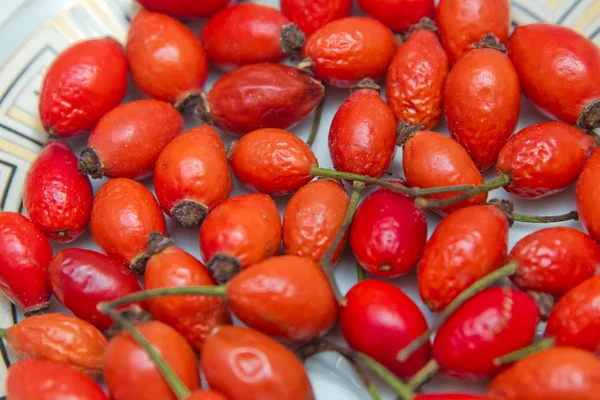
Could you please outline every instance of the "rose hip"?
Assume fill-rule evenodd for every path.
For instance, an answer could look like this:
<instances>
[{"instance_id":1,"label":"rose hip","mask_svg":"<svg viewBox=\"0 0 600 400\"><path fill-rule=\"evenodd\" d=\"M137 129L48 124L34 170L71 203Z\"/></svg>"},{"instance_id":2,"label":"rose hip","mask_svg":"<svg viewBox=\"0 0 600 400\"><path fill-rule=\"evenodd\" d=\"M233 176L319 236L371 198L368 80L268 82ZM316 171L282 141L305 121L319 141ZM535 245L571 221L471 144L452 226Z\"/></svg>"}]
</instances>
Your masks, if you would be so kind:
<instances>
[{"instance_id":1,"label":"rose hip","mask_svg":"<svg viewBox=\"0 0 600 400\"><path fill-rule=\"evenodd\" d=\"M63 243L71 242L80 236L87 227L90 219L93 200L93 193L91 184L88 177L79 172L77 158L71 151L67 144L59 142L51 142L44 148L30 167L24 182L24 206L31 220L49 239Z\"/></svg>"},{"instance_id":2,"label":"rose hip","mask_svg":"<svg viewBox=\"0 0 600 400\"><path fill-rule=\"evenodd\" d=\"M571 29L553 24L539 23L516 27L508 44L508 54L517 71L525 94L545 115L572 124L576 124L583 129L590 130L600 126L600 50L595 43Z\"/></svg>"},{"instance_id":3,"label":"rose hip","mask_svg":"<svg viewBox=\"0 0 600 400\"><path fill-rule=\"evenodd\" d=\"M135 101L121 105L110 112L97 124L88 140L88 146L81 151L79 159L79 168L85 173L96 179L105 176L111 178L120 178L141 179L148 176L152 173L156 161L160 153L169 142L183 130L183 120L180 114L169 104L158 100L147 99Z\"/></svg>"},{"instance_id":4,"label":"rose hip","mask_svg":"<svg viewBox=\"0 0 600 400\"><path fill-rule=\"evenodd\" d=\"M202 354L201 366L210 387L224 394L229 400L252 400L279 399L312 400L314 396L309 379L302 364L290 350L267 336L247 328L228 326L220 328L208 338ZM251 365L252 369L240 368L240 365Z\"/></svg>"},{"instance_id":5,"label":"rose hip","mask_svg":"<svg viewBox=\"0 0 600 400\"><path fill-rule=\"evenodd\" d=\"M486 397L469 394L449 393L451 394L419 394L415 395L414 400L488 400L488 398Z\"/></svg>"},{"instance_id":6,"label":"rose hip","mask_svg":"<svg viewBox=\"0 0 600 400\"><path fill-rule=\"evenodd\" d=\"M600 391L600 360L592 353L582 350L569 347L556 347L536 353L518 362L513 366L499 375L493 380L488 388L487 395L490 399L505 400L557 400L561 399L578 400L593 400Z\"/></svg>"},{"instance_id":7,"label":"rose hip","mask_svg":"<svg viewBox=\"0 0 600 400\"><path fill-rule=\"evenodd\" d=\"M21 214L6 211L0 213L0 266L0 290L13 303L22 308L26 316L45 311L49 305L50 291L46 281L46 274L52 255L52 249L43 233L29 220Z\"/></svg>"},{"instance_id":8,"label":"rose hip","mask_svg":"<svg viewBox=\"0 0 600 400\"><path fill-rule=\"evenodd\" d=\"M215 297L195 296L172 296L148 300L146 304L153 317L175 328L188 342L195 350L200 351L206 338L216 326L231 323L231 318L226 309L223 301ZM149 258L144 276L144 286L146 290L187 286L214 285L216 284L207 268L188 253L166 241L166 248L156 248L157 253Z\"/></svg>"},{"instance_id":9,"label":"rose hip","mask_svg":"<svg viewBox=\"0 0 600 400\"><path fill-rule=\"evenodd\" d=\"M68 315L52 313L43 315L32 316L25 319L13 326L0 332L17 355L23 360L46 360L61 364L67 365L92 377L100 375L102 371L102 361L107 343L102 333L93 326L82 320Z\"/></svg>"},{"instance_id":10,"label":"rose hip","mask_svg":"<svg viewBox=\"0 0 600 400\"><path fill-rule=\"evenodd\" d=\"M129 179L118 178L109 180L102 186L96 195L94 202L91 219L91 226L92 236L97 245L107 254L116 261L128 265L131 270L138 275L143 273L147 259L145 252L147 248L147 239L152 232L157 232L166 236L166 222L160 206L150 191L140 183Z\"/></svg>"},{"instance_id":11,"label":"rose hip","mask_svg":"<svg viewBox=\"0 0 600 400\"><path fill-rule=\"evenodd\" d=\"M577 182L576 191L577 210L579 215L580 220L587 231L596 241L600 241L600 208L597 201L600 195L600 188L597 183L600 176L600 150L596 150L585 164Z\"/></svg>"},{"instance_id":12,"label":"rose hip","mask_svg":"<svg viewBox=\"0 0 600 400\"><path fill-rule=\"evenodd\" d=\"M315 262L319 263L331 245L343 222L345 213L349 205L349 196L341 184L336 181L328 179L320 179L309 183L301 188L292 196L287 205L283 217L283 242L286 254L307 257ZM334 251L332 260L333 264L338 260L345 247L347 236L346 236Z\"/></svg>"},{"instance_id":13,"label":"rose hip","mask_svg":"<svg viewBox=\"0 0 600 400\"><path fill-rule=\"evenodd\" d=\"M350 15L352 4L352 0L280 0L281 9L283 14L299 27L302 32L308 37L317 30L332 21L346 17Z\"/></svg>"},{"instance_id":14,"label":"rose hip","mask_svg":"<svg viewBox=\"0 0 600 400\"><path fill-rule=\"evenodd\" d=\"M550 313L546 329L545 336L554 338L555 344L559 346L571 346L581 348L593 352L600 350L600 275L590 278L572 289L559 299Z\"/></svg>"},{"instance_id":15,"label":"rose hip","mask_svg":"<svg viewBox=\"0 0 600 400\"><path fill-rule=\"evenodd\" d=\"M347 17L329 23L312 34L308 39L303 49L303 55L305 59L299 66L312 68L317 78L331 85L339 87L351 87L364 78L378 79L384 76L393 58L396 48L396 42L392 32L384 25L375 19L363 17Z\"/></svg>"},{"instance_id":16,"label":"rose hip","mask_svg":"<svg viewBox=\"0 0 600 400\"><path fill-rule=\"evenodd\" d=\"M423 251L427 238L427 222L423 211L414 205L414 201L409 197L385 188L380 188L366 197L363 202L359 205L350 230L350 242L354 254L358 262L365 270L378 277L391 278L400 276L409 273L417 263Z\"/></svg>"},{"instance_id":17,"label":"rose hip","mask_svg":"<svg viewBox=\"0 0 600 400\"><path fill-rule=\"evenodd\" d=\"M388 106L379 94L379 86L370 79L364 79L353 88L351 94L338 109L331 124L328 141L330 154L335 170L370 176L376 178L381 177L387 170L393 159L396 149L397 133L394 115Z\"/></svg>"},{"instance_id":18,"label":"rose hip","mask_svg":"<svg viewBox=\"0 0 600 400\"><path fill-rule=\"evenodd\" d=\"M123 332L110 341L104 357L104 377L107 388L114 400L146 400L155 399L176 400L175 396L154 362L142 347L131 337L129 333ZM157 321L151 321L136 326L144 337L172 368L175 374L189 390L193 390L201 388L196 357L191 347L177 331L169 326Z\"/></svg>"},{"instance_id":19,"label":"rose hip","mask_svg":"<svg viewBox=\"0 0 600 400\"><path fill-rule=\"evenodd\" d=\"M200 1L194 0L171 0L167 1L161 0L139 0L138 3L148 10L155 12L169 15L176 18L190 19L203 18L208 17L229 4L232 0L204 0Z\"/></svg>"},{"instance_id":20,"label":"rose hip","mask_svg":"<svg viewBox=\"0 0 600 400\"><path fill-rule=\"evenodd\" d=\"M48 282L56 298L76 316L102 330L106 330L110 328L113 322L111 318L103 314L97 310L97 303L104 301L109 301L142 290L133 272L104 254L89 250L71 248L58 252L48 267ZM135 311L141 311L141 307L137 305L129 308Z\"/></svg>"},{"instance_id":21,"label":"rose hip","mask_svg":"<svg viewBox=\"0 0 600 400\"><path fill-rule=\"evenodd\" d=\"M411 341L427 330L427 323L422 313L414 302L399 289L391 284L374 280L365 280L352 287L346 296L348 304L341 309L340 320L340 326L345 339L351 348L366 354L382 364L400 378L409 378L422 368L430 358L430 346L429 341L425 344L405 362L399 362L396 358L396 353Z\"/></svg>"},{"instance_id":22,"label":"rose hip","mask_svg":"<svg viewBox=\"0 0 600 400\"><path fill-rule=\"evenodd\" d=\"M153 98L173 104L177 109L182 111L196 103L208 74L208 61L202 45L196 36L182 23L166 15L145 11L139 11L132 20L127 39L126 52L133 79L140 91Z\"/></svg>"},{"instance_id":23,"label":"rose hip","mask_svg":"<svg viewBox=\"0 0 600 400\"><path fill-rule=\"evenodd\" d=\"M449 73L444 90L444 108L449 131L452 137L466 149L480 171L486 171L495 164L501 150L517 126L520 110L521 91L517 74L509 58L503 53L505 49L493 35L486 35L482 41L475 45L478 47L461 57Z\"/></svg>"},{"instance_id":24,"label":"rose hip","mask_svg":"<svg viewBox=\"0 0 600 400\"><path fill-rule=\"evenodd\" d=\"M46 73L40 94L39 113L41 121L45 129L51 136L66 137L76 136L88 133L102 117L112 109L120 104L126 94L127 86L127 62L120 43L110 38L88 40L76 43L61 53L53 62Z\"/></svg>"},{"instance_id":25,"label":"rose hip","mask_svg":"<svg viewBox=\"0 0 600 400\"><path fill-rule=\"evenodd\" d=\"M200 249L217 283L225 283L241 270L276 254L281 242L281 220L276 204L269 196L262 194L248 194L231 198L223 202L212 211L201 226L199 239Z\"/></svg>"},{"instance_id":26,"label":"rose hip","mask_svg":"<svg viewBox=\"0 0 600 400\"><path fill-rule=\"evenodd\" d=\"M45 360L24 360L10 366L7 377L6 384L7 399L16 400L29 400L33 399L52 400L74 399L79 400L108 400L99 384L82 373L65 365Z\"/></svg>"},{"instance_id":27,"label":"rose hip","mask_svg":"<svg viewBox=\"0 0 600 400\"><path fill-rule=\"evenodd\" d=\"M444 87L449 67L448 58L436 35L437 29L431 20L424 20L412 28L408 39L399 47L389 68L386 80L386 98L398 121L405 121L415 125L421 125L426 129L432 129L439 121L443 112L443 99Z\"/></svg>"},{"instance_id":28,"label":"rose hip","mask_svg":"<svg viewBox=\"0 0 600 400\"><path fill-rule=\"evenodd\" d=\"M358 0L358 4L363 11L370 16L380 21L390 28L394 32L405 32L413 25L417 23L423 18L432 18L434 10L434 0Z\"/></svg>"},{"instance_id":29,"label":"rose hip","mask_svg":"<svg viewBox=\"0 0 600 400\"><path fill-rule=\"evenodd\" d=\"M219 68L225 70L231 70L245 65L270 62L275 63L282 61L288 54L293 53L301 49L304 43L304 36L296 25L292 24L280 11L275 8L256 3L243 3L223 9L210 18L201 31L201 40L205 47L210 61Z\"/></svg>"},{"instance_id":30,"label":"rose hip","mask_svg":"<svg viewBox=\"0 0 600 400\"><path fill-rule=\"evenodd\" d=\"M323 85L309 74L296 68L278 64L263 63L245 66L221 76L211 88L209 92L203 95L197 111L199 118L224 130L240 135L263 128L276 128L285 129L300 121L317 107L324 95L325 89Z\"/></svg>"},{"instance_id":31,"label":"rose hip","mask_svg":"<svg viewBox=\"0 0 600 400\"><path fill-rule=\"evenodd\" d=\"M200 225L208 213L222 201L230 196L232 188L232 181L224 145L215 130L205 124L181 134L169 143L160 154L155 165L154 176L154 186L157 197L164 212L183 226L188 228Z\"/></svg>"},{"instance_id":32,"label":"rose hip","mask_svg":"<svg viewBox=\"0 0 600 400\"><path fill-rule=\"evenodd\" d=\"M440 40L449 58L451 66L455 64L461 56L470 51L472 44L480 41L488 33L494 34L502 44L506 43L509 35L510 23L510 5L508 0L471 0L467 2L460 0L440 0L435 13L435 20L440 32Z\"/></svg>"},{"instance_id":33,"label":"rose hip","mask_svg":"<svg viewBox=\"0 0 600 400\"><path fill-rule=\"evenodd\" d=\"M318 167L318 160L308 145L296 136L284 130L271 128L273 129L260 129L245 135L234 145L230 160L231 168L239 181L252 190L275 196L287 195L293 193L313 179L310 171L313 166Z\"/></svg>"}]
</instances>

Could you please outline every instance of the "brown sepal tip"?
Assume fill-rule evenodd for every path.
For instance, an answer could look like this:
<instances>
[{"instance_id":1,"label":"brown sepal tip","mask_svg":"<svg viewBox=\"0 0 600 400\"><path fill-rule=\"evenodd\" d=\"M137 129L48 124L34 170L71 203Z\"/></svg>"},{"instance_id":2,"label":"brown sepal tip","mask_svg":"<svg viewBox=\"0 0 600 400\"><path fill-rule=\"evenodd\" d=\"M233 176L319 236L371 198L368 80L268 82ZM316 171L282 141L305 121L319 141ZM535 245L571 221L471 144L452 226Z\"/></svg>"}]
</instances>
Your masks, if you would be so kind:
<instances>
[{"instance_id":1,"label":"brown sepal tip","mask_svg":"<svg viewBox=\"0 0 600 400\"><path fill-rule=\"evenodd\" d=\"M492 199L487 202L488 205L494 205L498 207L505 214L510 227L512 227L515 221L512 213L514 212L514 205L511 201L504 199Z\"/></svg>"},{"instance_id":2,"label":"brown sepal tip","mask_svg":"<svg viewBox=\"0 0 600 400\"><path fill-rule=\"evenodd\" d=\"M403 37L404 42L415 32L421 30L427 30L432 32L438 35L438 29L434 21L427 17L423 17L419 22L411 26L408 31Z\"/></svg>"},{"instance_id":3,"label":"brown sepal tip","mask_svg":"<svg viewBox=\"0 0 600 400\"><path fill-rule=\"evenodd\" d=\"M135 325L141 324L149 321L152 319L152 315L148 312L138 307L129 307L131 308L126 308L120 311L121 316L131 323ZM104 333L107 338L110 339L116 336L122 332L123 328L121 324L117 321L113 321L113 323Z\"/></svg>"},{"instance_id":4,"label":"brown sepal tip","mask_svg":"<svg viewBox=\"0 0 600 400\"><path fill-rule=\"evenodd\" d=\"M286 54L292 54L302 49L304 45L305 41L305 36L298 26L294 23L290 23L283 26L281 30L281 35L280 42L282 51Z\"/></svg>"},{"instance_id":5,"label":"brown sepal tip","mask_svg":"<svg viewBox=\"0 0 600 400\"><path fill-rule=\"evenodd\" d=\"M208 124L213 125L212 115L211 108L209 103L205 92L200 92L198 95L197 103L194 109L194 113L198 119Z\"/></svg>"},{"instance_id":6,"label":"brown sepal tip","mask_svg":"<svg viewBox=\"0 0 600 400\"><path fill-rule=\"evenodd\" d=\"M29 317L37 315L42 315L46 313L48 311L50 304L49 302L44 302L40 304L26 309L24 309L23 313L25 317Z\"/></svg>"},{"instance_id":7,"label":"brown sepal tip","mask_svg":"<svg viewBox=\"0 0 600 400\"><path fill-rule=\"evenodd\" d=\"M98 179L103 177L104 175L102 162L95 149L91 147L85 147L80 153L78 161L78 167L80 171L94 179Z\"/></svg>"},{"instance_id":8,"label":"brown sepal tip","mask_svg":"<svg viewBox=\"0 0 600 400\"><path fill-rule=\"evenodd\" d=\"M498 37L491 33L489 33L484 35L483 39L480 41L472 44L472 49L483 49L488 48L497 50L503 53L506 53L506 46L500 43Z\"/></svg>"},{"instance_id":9,"label":"brown sepal tip","mask_svg":"<svg viewBox=\"0 0 600 400\"><path fill-rule=\"evenodd\" d=\"M208 207L198 202L191 200L180 200L170 211L170 212L174 219L184 228L191 228L200 226L208 214Z\"/></svg>"},{"instance_id":10,"label":"brown sepal tip","mask_svg":"<svg viewBox=\"0 0 600 400\"><path fill-rule=\"evenodd\" d=\"M398 134L397 145L401 147L405 144L408 139L418 132L424 130L424 126L419 124L415 125L409 122L404 121L397 124L397 132Z\"/></svg>"},{"instance_id":11,"label":"brown sepal tip","mask_svg":"<svg viewBox=\"0 0 600 400\"><path fill-rule=\"evenodd\" d=\"M201 100L201 92L193 91L188 93L179 99L175 102L174 107L178 111L183 114L187 113L189 111L195 111L198 106L198 104Z\"/></svg>"},{"instance_id":12,"label":"brown sepal tip","mask_svg":"<svg viewBox=\"0 0 600 400\"><path fill-rule=\"evenodd\" d=\"M240 272L242 269L240 261L236 258L232 256L224 254L217 253L212 257L207 266L212 273L214 280L220 285L225 284Z\"/></svg>"},{"instance_id":13,"label":"brown sepal tip","mask_svg":"<svg viewBox=\"0 0 600 400\"><path fill-rule=\"evenodd\" d=\"M170 246L174 243L173 239L164 236L159 232L152 232L149 236L147 242L147 249L141 254L132 261L129 266L130 270L136 274L136 275L141 276L144 274L147 262L152 256L161 252Z\"/></svg>"},{"instance_id":14,"label":"brown sepal tip","mask_svg":"<svg viewBox=\"0 0 600 400\"><path fill-rule=\"evenodd\" d=\"M587 131L590 131L600 127L600 99L598 99L585 106L580 115L577 122L577 126Z\"/></svg>"},{"instance_id":15,"label":"brown sepal tip","mask_svg":"<svg viewBox=\"0 0 600 400\"><path fill-rule=\"evenodd\" d=\"M545 293L534 291L528 291L527 293L534 299L537 305L540 312L540 317L542 321L547 321L553 308L555 304L555 299L552 295Z\"/></svg>"},{"instance_id":16,"label":"brown sepal tip","mask_svg":"<svg viewBox=\"0 0 600 400\"><path fill-rule=\"evenodd\" d=\"M364 90L362 89L370 90L374 90L378 93L380 92L381 88L373 79L369 78L364 78L350 88L350 93L353 93L358 90Z\"/></svg>"}]
</instances>

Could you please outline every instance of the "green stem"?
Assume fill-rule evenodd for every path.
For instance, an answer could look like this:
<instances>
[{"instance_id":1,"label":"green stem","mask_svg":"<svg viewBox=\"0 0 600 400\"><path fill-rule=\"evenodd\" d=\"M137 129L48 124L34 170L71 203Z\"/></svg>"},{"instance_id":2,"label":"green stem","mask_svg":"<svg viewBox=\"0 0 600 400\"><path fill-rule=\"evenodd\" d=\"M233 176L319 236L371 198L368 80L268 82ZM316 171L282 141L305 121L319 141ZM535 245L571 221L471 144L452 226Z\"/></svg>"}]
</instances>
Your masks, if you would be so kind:
<instances>
[{"instance_id":1,"label":"green stem","mask_svg":"<svg viewBox=\"0 0 600 400\"><path fill-rule=\"evenodd\" d=\"M311 129L310 135L307 141L307 146L312 147L315 141L320 125L321 120L326 96L326 92L316 109L314 119L312 124Z\"/></svg>"},{"instance_id":2,"label":"green stem","mask_svg":"<svg viewBox=\"0 0 600 400\"><path fill-rule=\"evenodd\" d=\"M321 260L321 266L329 279L332 289L337 300L342 306L346 306L346 300L340 290L335 279L334 266L332 262L333 254L343 240L355 214L358 204L361 191L364 189L364 183L356 181L353 184L352 192L348 208L341 226L330 246Z\"/></svg>"},{"instance_id":3,"label":"green stem","mask_svg":"<svg viewBox=\"0 0 600 400\"><path fill-rule=\"evenodd\" d=\"M429 338L461 305L475 294L490 286L496 282L517 272L518 265L513 261L487 275L474 283L458 295L440 314L435 324L425 332L414 340L407 346L399 352L397 357L400 362L404 362L417 350L425 343L429 340Z\"/></svg>"},{"instance_id":4,"label":"green stem","mask_svg":"<svg viewBox=\"0 0 600 400\"><path fill-rule=\"evenodd\" d=\"M453 196L441 199L427 199L419 197L415 201L416 205L421 208L444 208L468 199L477 195L508 185L511 181L510 175L503 173L491 181L472 188L458 195Z\"/></svg>"},{"instance_id":5,"label":"green stem","mask_svg":"<svg viewBox=\"0 0 600 400\"><path fill-rule=\"evenodd\" d=\"M397 184L381 179L373 178L368 176L356 174L312 166L310 173L314 176L332 178L340 180L358 181L368 184L373 184L415 197L444 193L455 192L460 192L474 189L473 185L463 185L442 187L424 188L409 187Z\"/></svg>"},{"instance_id":6,"label":"green stem","mask_svg":"<svg viewBox=\"0 0 600 400\"><path fill-rule=\"evenodd\" d=\"M226 285L221 286L201 286L181 287L165 288L148 290L136 292L108 302L102 302L97 305L98 310L106 314L112 309L115 309L123 305L147 300L153 298L177 295L198 295L220 297L226 297Z\"/></svg>"},{"instance_id":7,"label":"green stem","mask_svg":"<svg viewBox=\"0 0 600 400\"><path fill-rule=\"evenodd\" d=\"M494 359L494 363L496 366L500 366L518 361L536 352L550 348L554 346L555 342L553 338L545 338L531 345L505 355Z\"/></svg>"},{"instance_id":8,"label":"green stem","mask_svg":"<svg viewBox=\"0 0 600 400\"><path fill-rule=\"evenodd\" d=\"M439 365L435 359L432 359L422 367L407 383L408 388L414 391L421 387L433 377L440 369Z\"/></svg>"},{"instance_id":9,"label":"green stem","mask_svg":"<svg viewBox=\"0 0 600 400\"><path fill-rule=\"evenodd\" d=\"M357 281L360 282L366 279L367 279L366 271L364 269L360 264L360 263L357 262L356 264L357 276Z\"/></svg>"},{"instance_id":10,"label":"green stem","mask_svg":"<svg viewBox=\"0 0 600 400\"><path fill-rule=\"evenodd\" d=\"M135 326L114 309L110 309L105 312L121 325L146 352L153 361L176 396L178 400L184 400L190 396L190 392L164 359L154 348L151 343L147 340Z\"/></svg>"},{"instance_id":11,"label":"green stem","mask_svg":"<svg viewBox=\"0 0 600 400\"><path fill-rule=\"evenodd\" d=\"M356 357L362 362L375 374L381 379L403 399L406 400L410 400L413 398L414 394L411 389L396 377L393 373L373 359L365 354L357 352L354 352Z\"/></svg>"},{"instance_id":12,"label":"green stem","mask_svg":"<svg viewBox=\"0 0 600 400\"><path fill-rule=\"evenodd\" d=\"M8 329L2 328L0 328L0 338L6 338Z\"/></svg>"},{"instance_id":13,"label":"green stem","mask_svg":"<svg viewBox=\"0 0 600 400\"><path fill-rule=\"evenodd\" d=\"M553 216L539 216L523 214L513 212L512 215L515 221L527 223L552 223L565 221L572 220L579 220L578 211L572 211L565 214Z\"/></svg>"}]
</instances>

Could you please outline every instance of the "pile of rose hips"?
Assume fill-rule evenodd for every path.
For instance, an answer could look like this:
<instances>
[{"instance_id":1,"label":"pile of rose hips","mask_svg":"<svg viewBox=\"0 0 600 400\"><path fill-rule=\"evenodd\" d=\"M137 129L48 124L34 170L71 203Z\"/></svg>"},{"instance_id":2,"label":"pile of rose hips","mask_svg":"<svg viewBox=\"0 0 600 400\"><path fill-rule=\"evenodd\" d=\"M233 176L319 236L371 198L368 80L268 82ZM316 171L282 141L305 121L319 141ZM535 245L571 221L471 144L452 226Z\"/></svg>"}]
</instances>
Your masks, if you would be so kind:
<instances>
[{"instance_id":1,"label":"pile of rose hips","mask_svg":"<svg viewBox=\"0 0 600 400\"><path fill-rule=\"evenodd\" d=\"M28 317L0 334L23 360L9 367L8 400L55 399L108 399L94 379L102 374L112 400L306 400L315 398L301 360L323 351L339 351L357 370L374 400L381 398L365 369L379 376L404 400L527 399L599 399L600 391L600 309L600 202L600 152L593 129L600 126L600 50L591 41L564 27L540 23L518 27L509 35L509 0L441 0L435 10L433 0L358 0L368 17L350 17L351 0L281 0L282 11L250 2L226 7L228 0L194 1L139 0L147 9L133 17L125 49L112 39L86 40L67 48L48 69L40 95L40 117L51 138L62 139L91 133L78 158L64 141L52 140L33 164L25 181L24 206L30 219L13 212L0 212L0 283L2 292ZM322 106L326 85L353 89L334 117L329 132L329 149L335 170L321 168L309 145L285 130ZM538 217L517 213L509 201L487 200L487 191L501 187L518 198L538 199L561 191L577 182L577 211L562 216ZM486 397L463 394L414 394L436 372L461 380L491 380ZM431 328L416 304L393 284L363 277L365 271L378 278L396 278L418 268L418 289L423 302L440 316ZM336 286L333 269L348 240L359 265L359 282L344 296ZM590 235L566 226L543 229L525 237L509 252L507 238L513 222L554 222L578 218ZM164 213L186 228L199 229L202 263L177 246L168 236ZM545 114L559 121L534 124L513 135L519 117L521 91ZM54 255L48 240L70 244L89 226L100 252L68 247ZM383 179L398 147L402 146L404 178ZM147 99L122 104L129 75ZM338 322L350 349L320 339ZM198 37L175 18L209 17ZM445 217L427 242L426 207ZM202 91L210 64L227 72L206 92ZM45 314L51 294L75 315ZM238 181L258 193L232 197L232 172ZM272 196L291 195L282 221ZM185 112L206 123L182 133ZM240 136L227 150L215 128ZM444 113L451 137L432 131ZM109 177L94 197L89 177ZM360 192L368 184L381 186L358 204ZM481 174L496 164L497 179L485 183ZM298 68L278 63L301 51ZM137 180L153 175L155 195ZM540 322L547 321L544 339L533 343ZM202 390L196 352L200 353L200 369L210 390ZM385 77L385 102L375 81ZM508 276L514 286L490 287ZM248 327L232 327L233 315ZM293 345L295 353L274 339ZM342 182L352 182L350 195ZM285 255L277 255L282 241Z\"/></svg>"}]
</instances>

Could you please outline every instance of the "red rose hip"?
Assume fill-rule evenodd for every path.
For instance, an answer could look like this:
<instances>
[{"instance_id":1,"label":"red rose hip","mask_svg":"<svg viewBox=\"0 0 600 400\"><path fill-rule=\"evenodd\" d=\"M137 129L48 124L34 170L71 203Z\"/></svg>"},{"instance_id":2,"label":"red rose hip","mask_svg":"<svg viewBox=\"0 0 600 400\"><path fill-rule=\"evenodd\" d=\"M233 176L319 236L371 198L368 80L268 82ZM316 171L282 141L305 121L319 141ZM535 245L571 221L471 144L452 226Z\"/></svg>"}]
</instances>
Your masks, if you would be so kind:
<instances>
[{"instance_id":1,"label":"red rose hip","mask_svg":"<svg viewBox=\"0 0 600 400\"><path fill-rule=\"evenodd\" d=\"M434 10L434 0L358 0L359 7L367 14L383 23L387 26L394 32L405 32L413 25L417 23L423 18L432 18Z\"/></svg>"},{"instance_id":2,"label":"red rose hip","mask_svg":"<svg viewBox=\"0 0 600 400\"><path fill-rule=\"evenodd\" d=\"M595 150L588 160L585 164L577 181L576 192L577 209L580 221L588 232L596 241L600 241L600 208L597 201L600 195L600 188L597 183L600 178L600 150Z\"/></svg>"},{"instance_id":3,"label":"red rose hip","mask_svg":"<svg viewBox=\"0 0 600 400\"><path fill-rule=\"evenodd\" d=\"M167 1L161 0L139 0L138 2L145 8L151 11L169 15L176 18L188 19L197 18L203 18L208 17L217 11L227 6L233 0L204 0L200 1L196 0L171 0Z\"/></svg>"},{"instance_id":4,"label":"red rose hip","mask_svg":"<svg viewBox=\"0 0 600 400\"><path fill-rule=\"evenodd\" d=\"M306 36L309 36L317 30L332 21L346 17L350 15L352 4L352 0L280 0L281 9L283 14L299 27Z\"/></svg>"}]
</instances>

